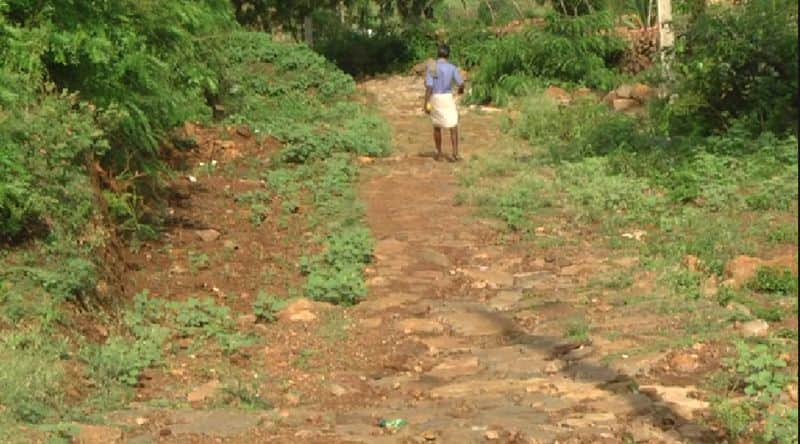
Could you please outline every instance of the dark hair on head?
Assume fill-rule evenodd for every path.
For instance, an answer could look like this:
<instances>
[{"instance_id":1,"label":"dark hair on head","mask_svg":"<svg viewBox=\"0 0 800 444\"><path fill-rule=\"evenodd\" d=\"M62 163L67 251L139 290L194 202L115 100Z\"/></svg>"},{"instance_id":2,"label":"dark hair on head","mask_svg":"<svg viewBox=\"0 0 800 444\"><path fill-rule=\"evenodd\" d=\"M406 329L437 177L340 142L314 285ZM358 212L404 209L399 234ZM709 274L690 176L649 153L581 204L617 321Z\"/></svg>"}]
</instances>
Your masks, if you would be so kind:
<instances>
[{"instance_id":1,"label":"dark hair on head","mask_svg":"<svg viewBox=\"0 0 800 444\"><path fill-rule=\"evenodd\" d=\"M447 45L443 43L438 46L438 48L437 53L438 57L445 58L449 57L450 53L450 49L448 45Z\"/></svg>"}]
</instances>

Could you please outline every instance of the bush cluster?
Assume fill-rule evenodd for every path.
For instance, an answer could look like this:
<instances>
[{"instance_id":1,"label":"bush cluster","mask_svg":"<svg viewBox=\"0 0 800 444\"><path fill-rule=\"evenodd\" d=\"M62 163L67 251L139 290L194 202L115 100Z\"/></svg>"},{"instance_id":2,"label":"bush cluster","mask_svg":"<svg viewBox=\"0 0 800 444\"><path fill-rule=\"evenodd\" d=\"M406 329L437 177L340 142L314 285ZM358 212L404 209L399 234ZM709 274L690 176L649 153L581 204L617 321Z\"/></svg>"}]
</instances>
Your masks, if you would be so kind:
<instances>
[{"instance_id":1,"label":"bush cluster","mask_svg":"<svg viewBox=\"0 0 800 444\"><path fill-rule=\"evenodd\" d=\"M547 17L547 24L543 29L533 28L495 40L486 47L472 78L471 100L482 103L491 102L504 105L509 97L526 93L534 86L549 82L560 84L582 85L594 88L611 89L617 76L616 65L625 50L625 42L611 32L613 20L609 13L600 12L575 17L551 14Z\"/></svg>"}]
</instances>

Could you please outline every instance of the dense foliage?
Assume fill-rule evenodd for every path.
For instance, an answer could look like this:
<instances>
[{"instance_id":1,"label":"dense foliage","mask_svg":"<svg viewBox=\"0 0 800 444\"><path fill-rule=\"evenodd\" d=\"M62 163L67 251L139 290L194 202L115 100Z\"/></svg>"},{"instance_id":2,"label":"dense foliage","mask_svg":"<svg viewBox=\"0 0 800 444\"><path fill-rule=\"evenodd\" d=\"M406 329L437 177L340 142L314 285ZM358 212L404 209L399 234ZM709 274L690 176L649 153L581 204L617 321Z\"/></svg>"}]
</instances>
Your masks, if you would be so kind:
<instances>
[{"instance_id":1,"label":"dense foliage","mask_svg":"<svg viewBox=\"0 0 800 444\"><path fill-rule=\"evenodd\" d=\"M264 196L281 200L285 214L293 214L301 204L310 209L306 216L320 236L306 245L319 253L310 257L307 284L299 293L336 303L355 303L364 293L362 265L371 258L371 243L353 187L358 175L351 156L387 154L389 137L385 123L350 100L356 83L330 62L303 45L274 42L267 33L245 31L234 21L233 8L225 1L183 2L71 2L70 9L52 2L0 1L0 316L0 359L16 365L0 367L0 441L19 423L54 423L125 405L143 370L161 362L166 339L178 335L210 337L225 355L253 342L235 331L227 308L205 298L167 306L143 295L127 313L116 334L103 343L94 343L72 328L77 306L95 315L97 304L119 306L119 295L108 287L106 253L116 231L138 236L157 236L157 216L159 181L170 172L161 160L161 147L181 141L171 130L186 120L232 124L246 123L258 138L271 137L284 144L268 170L261 172L266 187L248 198L254 206ZM64 369L64 364L80 368L89 383L65 403L65 393L71 383ZM189 258L193 266L208 260L202 256ZM268 308L258 307L262 317Z\"/></svg>"},{"instance_id":2,"label":"dense foliage","mask_svg":"<svg viewBox=\"0 0 800 444\"><path fill-rule=\"evenodd\" d=\"M606 89L613 87L616 78L615 67L625 47L624 41L610 32L613 21L610 15L602 13L572 17L551 14L544 29L534 28L496 40L486 48L473 76L471 99L478 102L506 103L509 95L519 95L529 90L532 85L547 82L584 85L595 88Z\"/></svg>"},{"instance_id":3,"label":"dense foliage","mask_svg":"<svg viewBox=\"0 0 800 444\"><path fill-rule=\"evenodd\" d=\"M133 216L139 214L142 201L135 196L145 190L153 191L159 169L158 150L166 131L190 118L206 118L212 116L205 97L217 90L215 68L200 55L210 44L203 36L223 32L235 24L225 1L180 2L76 2L66 11L55 2L4 2L0 3L0 72L4 78L0 91L3 109L7 110L10 122L0 130L0 137L15 140L19 147L6 144L6 168L17 170L0 195L0 235L15 236L21 229L21 220L29 226L58 224L57 211L47 215L52 221L42 221L47 203L79 192L80 188L65 183L66 177L50 174L47 168L68 162L89 167L93 158L101 161L92 168L115 179L118 192L128 195L120 200ZM25 144L33 144L39 155L33 158L21 150ZM85 198L75 204L79 209L91 206ZM24 134L46 137L55 144L29 137ZM13 122L23 118L27 120L23 128ZM67 168L70 174L82 174L74 168ZM39 179L34 190L30 185L33 178ZM82 225L82 220L73 220L73 227ZM81 123L69 122L71 114ZM44 134L39 134L45 125L49 126Z\"/></svg>"},{"instance_id":4,"label":"dense foliage","mask_svg":"<svg viewBox=\"0 0 800 444\"><path fill-rule=\"evenodd\" d=\"M676 90L677 98L670 104L671 124L683 131L706 131L728 128L737 120L755 132L767 130L779 133L797 131L798 113L798 51L797 0L792 0L742 2L741 6L712 8L697 18L682 38L677 56L680 80Z\"/></svg>"},{"instance_id":5,"label":"dense foliage","mask_svg":"<svg viewBox=\"0 0 800 444\"><path fill-rule=\"evenodd\" d=\"M171 142L171 130L187 120L247 125L257 137L273 137L283 146L258 175L264 186L235 200L250 206L255 225L272 216L286 220L303 209L304 222L314 234L299 265L305 279L292 293L347 306L366 295L363 268L371 259L373 246L354 188L358 175L352 155L380 156L389 152L389 132L383 121L349 99L356 87L349 74L360 76L402 69L431 56L438 41L450 42L457 64L469 70L472 102L516 105L519 115L505 122L513 135L530 141L538 152L517 154L506 166L498 156L493 168L512 172L480 201L513 232L532 235L531 214L561 204L574 223L592 225L619 244L620 233L646 228L647 236L635 247L645 265L662 273L666 288L689 304L700 299L703 279L722 280L726 264L737 255L752 253L758 244L796 247L797 229L780 221L797 218L798 130L797 0L745 1L733 6L707 6L703 0L675 0L676 12L687 15L667 79L654 70L641 77L661 81L669 94L640 117L613 112L589 96L567 108L538 93L547 84L608 90L623 81L617 67L626 44L612 32L621 21L616 12L634 12L643 26L651 20L647 2L555 0L545 14L531 1L324 0L288 1L26 0L0 0L0 361L15 365L0 365L0 441L13 424L69 421L127 403L142 371L163 361L164 344L178 335L201 335L226 354L252 342L235 330L229 309L207 298L169 304L141 293L124 312L117 335L99 345L74 332L65 305L89 312L106 292L101 252L117 231L134 237L157 236L159 181L169 172L160 159L160 149ZM789 379L773 345L738 345L727 369L726 389L737 398L715 401L713 414L732 437L757 435L765 441L796 442L796 408L783 408L776 400ZM798 280L786 270L763 269L741 290L721 290L711 302L749 304L750 315L782 321ZM309 19L313 25L313 46L279 43L263 32L246 31L241 25L288 34L299 40ZM252 304L257 320L270 322L284 303L280 296L265 293ZM65 363L80 369L88 383L69 405L64 402L71 376ZM543 18L508 32L495 29L515 19ZM679 264L689 254L704 264L702 270L690 270ZM545 181L529 172L543 163L552 171ZM281 214L271 215L265 201L279 200ZM753 303L760 294L781 302L777 305Z\"/></svg>"},{"instance_id":6,"label":"dense foliage","mask_svg":"<svg viewBox=\"0 0 800 444\"><path fill-rule=\"evenodd\" d=\"M508 89L518 98L512 103L519 113L505 123L512 134L532 141L530 147L515 147L511 158L486 160L463 180L483 186L482 178L498 171L506 174L495 189L476 190L474 199L489 213L504 221L511 232L536 238L537 215L553 212L603 233L610 248L624 250L629 247L619 236L644 235L631 248L645 269L658 275L654 290L661 301L672 301L689 311L703 311L702 322L715 325L709 332L727 343L727 324L737 320L761 319L777 327L796 310L796 299L782 300L779 295L796 295L797 275L787 269L760 269L745 288L728 287L726 267L739 255L771 257L778 246L797 250L798 163L797 0L782 0L696 8L684 1L680 6L691 16L670 61L671 75L664 79L658 71L641 77L660 82L668 97L652 100L650 108L638 114L618 113L589 94L565 106L535 88ZM787 402L784 393L797 379L788 371L786 353L797 346L796 332L784 330L736 344L723 371L715 375L711 392L712 420L732 438L758 442L797 442L797 407ZM686 258L695 258L702 267L686 266ZM547 170L545 178L532 172L543 165ZM498 44L506 44L521 37L504 37ZM715 295L716 303L708 305L708 296ZM730 314L736 304L744 309ZM713 312L726 306L722 316ZM689 338L694 334L677 328ZM549 83L557 79L543 77Z\"/></svg>"}]
</instances>

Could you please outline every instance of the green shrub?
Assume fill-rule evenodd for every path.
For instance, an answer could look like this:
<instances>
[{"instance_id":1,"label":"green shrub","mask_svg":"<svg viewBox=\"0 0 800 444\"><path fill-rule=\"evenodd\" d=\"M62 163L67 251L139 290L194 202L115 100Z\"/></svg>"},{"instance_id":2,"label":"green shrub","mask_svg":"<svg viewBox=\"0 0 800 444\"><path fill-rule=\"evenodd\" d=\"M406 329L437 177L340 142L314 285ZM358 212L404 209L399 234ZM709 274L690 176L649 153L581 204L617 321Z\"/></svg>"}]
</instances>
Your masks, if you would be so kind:
<instances>
[{"instance_id":1,"label":"green shrub","mask_svg":"<svg viewBox=\"0 0 800 444\"><path fill-rule=\"evenodd\" d=\"M561 14L573 16L576 16L598 11L605 9L606 5L606 0L562 0L557 2L553 2L554 9Z\"/></svg>"},{"instance_id":2,"label":"green shrub","mask_svg":"<svg viewBox=\"0 0 800 444\"><path fill-rule=\"evenodd\" d=\"M366 288L363 278L363 267L371 261L372 257L373 241L369 232L362 227L353 226L334 233L327 239L325 251L320 255L310 260L306 267L309 272L305 288L306 293L313 299L339 304L350 305L354 304L366 294Z\"/></svg>"},{"instance_id":3,"label":"green shrub","mask_svg":"<svg viewBox=\"0 0 800 444\"><path fill-rule=\"evenodd\" d=\"M545 82L580 84L594 88L609 89L613 87L617 75L614 68L625 47L625 43L611 32L612 18L604 12L576 17L549 15L545 30L532 29L522 33L513 33L495 41L484 48L485 54L473 76L470 100L481 103L492 102L504 104L508 96L528 91L531 85L526 78L538 78ZM502 85L502 90L496 90L496 85Z\"/></svg>"},{"instance_id":4,"label":"green shrub","mask_svg":"<svg viewBox=\"0 0 800 444\"><path fill-rule=\"evenodd\" d=\"M276 320L277 313L286 306L286 301L265 292L259 292L257 297L252 306L253 312L259 321L264 322L272 322Z\"/></svg>"},{"instance_id":5,"label":"green shrub","mask_svg":"<svg viewBox=\"0 0 800 444\"><path fill-rule=\"evenodd\" d=\"M307 279L305 286L305 290L308 296L313 299L334 304L353 305L366 295L366 286L364 282L362 268L353 265L343 267L341 263L338 268L330 267L320 267L312 270Z\"/></svg>"},{"instance_id":6,"label":"green shrub","mask_svg":"<svg viewBox=\"0 0 800 444\"><path fill-rule=\"evenodd\" d=\"M210 298L197 299L192 297L181 303L173 303L172 306L176 313L175 321L180 329L187 334L198 331L204 331L212 333L221 329L230 324L230 309L226 306L222 306L218 305Z\"/></svg>"},{"instance_id":7,"label":"green shrub","mask_svg":"<svg viewBox=\"0 0 800 444\"><path fill-rule=\"evenodd\" d=\"M62 233L74 233L81 230L94 212L90 183L85 170L87 156L103 152L106 146L102 137L103 133L94 125L94 115L86 104L81 104L75 95L57 94L47 94L32 102L22 101L14 104L5 112L0 112L0 177L4 178L0 183L0 241L13 239L21 235L37 235L54 231Z\"/></svg>"},{"instance_id":8,"label":"green shrub","mask_svg":"<svg viewBox=\"0 0 800 444\"><path fill-rule=\"evenodd\" d=\"M624 223L650 221L664 205L664 198L657 193L645 179L612 174L609 170L607 159L595 157L585 159L579 162L565 164L559 172L558 182L569 195L571 204L576 206L583 216L590 221L600 220L603 216L610 213Z\"/></svg>"},{"instance_id":9,"label":"green shrub","mask_svg":"<svg viewBox=\"0 0 800 444\"><path fill-rule=\"evenodd\" d=\"M798 200L798 169L796 164L780 174L758 183L754 192L746 197L746 201L749 207L754 210L789 210Z\"/></svg>"},{"instance_id":10,"label":"green shrub","mask_svg":"<svg viewBox=\"0 0 800 444\"><path fill-rule=\"evenodd\" d=\"M669 109L671 126L675 133L704 132L729 127L734 120L743 120L749 128L755 132L770 130L776 133L797 132L798 112L798 73L796 61L798 56L797 0L779 0L766 2L750 1L734 6L721 6L709 8L695 20L677 47L683 51L678 54L680 76L676 100Z\"/></svg>"},{"instance_id":11,"label":"green shrub","mask_svg":"<svg viewBox=\"0 0 800 444\"><path fill-rule=\"evenodd\" d=\"M768 293L775 293L790 296L797 296L798 290L798 278L789 269L778 269L766 267L762 267L757 270L757 275L747 284L752 290Z\"/></svg>"},{"instance_id":12,"label":"green shrub","mask_svg":"<svg viewBox=\"0 0 800 444\"><path fill-rule=\"evenodd\" d=\"M757 400L768 401L783 392L784 384L790 380L785 371L787 363L775 355L767 344L758 344L750 346L740 340L736 345L738 355L727 363L736 372L735 388L740 389L747 395Z\"/></svg>"},{"instance_id":13,"label":"green shrub","mask_svg":"<svg viewBox=\"0 0 800 444\"><path fill-rule=\"evenodd\" d=\"M499 190L490 197L489 203L492 214L505 222L510 229L515 231L529 229L529 221L532 211L547 204L546 198L542 195L545 193L544 184L536 178L523 176L517 179L505 189Z\"/></svg>"},{"instance_id":14,"label":"green shrub","mask_svg":"<svg viewBox=\"0 0 800 444\"><path fill-rule=\"evenodd\" d=\"M755 420L754 406L747 402L738 402L726 399L713 404L712 408L712 412L715 418L722 423L725 430L731 438L739 438L747 434Z\"/></svg>"},{"instance_id":15,"label":"green shrub","mask_svg":"<svg viewBox=\"0 0 800 444\"><path fill-rule=\"evenodd\" d=\"M774 413L767 416L766 423L764 427L764 432L758 441L766 443L791 444L798 442L798 407L784 408L778 413Z\"/></svg>"},{"instance_id":16,"label":"green shrub","mask_svg":"<svg viewBox=\"0 0 800 444\"><path fill-rule=\"evenodd\" d=\"M90 368L92 377L101 384L118 383L129 386L134 386L138 383L140 374L143 370L159 360L161 356L161 344L155 341L141 340L134 340L117 337L112 337L105 344L97 346L90 346L82 350L82 356Z\"/></svg>"},{"instance_id":17,"label":"green shrub","mask_svg":"<svg viewBox=\"0 0 800 444\"><path fill-rule=\"evenodd\" d=\"M335 268L347 268L352 265L365 265L371 262L373 249L373 240L370 232L365 228L356 226L335 233L328 238L327 247L323 255L323 259L326 263Z\"/></svg>"},{"instance_id":18,"label":"green shrub","mask_svg":"<svg viewBox=\"0 0 800 444\"><path fill-rule=\"evenodd\" d=\"M16 420L29 423L38 423L56 418L62 410L64 372L59 359L59 351L53 347L44 346L42 342L50 339L45 335L38 331L31 334L21 332L0 337L0 360L6 364L0 366L0 405L4 405L4 411L0 415L9 414Z\"/></svg>"},{"instance_id":19,"label":"green shrub","mask_svg":"<svg viewBox=\"0 0 800 444\"><path fill-rule=\"evenodd\" d=\"M314 49L336 64L343 71L355 77L371 76L380 73L403 69L416 60L412 51L403 37L403 33L390 29L376 29L374 35L370 36L364 31L356 31L349 29L343 29L338 21L325 23L329 26L322 35L316 38L314 44Z\"/></svg>"}]
</instances>

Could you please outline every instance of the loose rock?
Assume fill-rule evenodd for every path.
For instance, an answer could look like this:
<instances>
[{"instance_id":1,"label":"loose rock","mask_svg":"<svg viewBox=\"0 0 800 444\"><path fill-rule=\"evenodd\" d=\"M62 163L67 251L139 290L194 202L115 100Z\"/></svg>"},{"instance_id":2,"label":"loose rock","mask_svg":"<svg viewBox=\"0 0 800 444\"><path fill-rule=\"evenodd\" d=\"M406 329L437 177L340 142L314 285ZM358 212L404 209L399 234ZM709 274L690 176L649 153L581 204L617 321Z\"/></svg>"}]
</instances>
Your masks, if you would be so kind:
<instances>
[{"instance_id":1,"label":"loose rock","mask_svg":"<svg viewBox=\"0 0 800 444\"><path fill-rule=\"evenodd\" d=\"M575 361L583 359L589 356L594 352L594 348L588 345L584 345L571 351L564 355L563 359L567 361Z\"/></svg>"},{"instance_id":2,"label":"loose rock","mask_svg":"<svg viewBox=\"0 0 800 444\"><path fill-rule=\"evenodd\" d=\"M796 384L791 384L786 387L786 391L789 398L793 403L797 404L798 402L798 385Z\"/></svg>"},{"instance_id":3,"label":"loose rock","mask_svg":"<svg viewBox=\"0 0 800 444\"><path fill-rule=\"evenodd\" d=\"M301 298L292 302L288 305L280 312L279 316L280 320L296 322L309 322L317 319L316 315L312 312L316 309L322 306L322 304L314 302L305 298Z\"/></svg>"},{"instance_id":4,"label":"loose rock","mask_svg":"<svg viewBox=\"0 0 800 444\"><path fill-rule=\"evenodd\" d=\"M758 268L762 266L763 262L761 259L743 255L735 258L728 263L725 268L725 273L730 279L731 284L736 288L740 287L755 276Z\"/></svg>"},{"instance_id":5,"label":"loose rock","mask_svg":"<svg viewBox=\"0 0 800 444\"><path fill-rule=\"evenodd\" d=\"M288 320L294 322L311 322L316 320L317 316L312 312L307 310L303 310L292 315L288 317Z\"/></svg>"},{"instance_id":6,"label":"loose rock","mask_svg":"<svg viewBox=\"0 0 800 444\"><path fill-rule=\"evenodd\" d=\"M679 372L684 373L691 373L695 371L699 368L699 359L698 355L694 354L681 353L674 356L670 359L670 364L671 368Z\"/></svg>"},{"instance_id":7,"label":"loose rock","mask_svg":"<svg viewBox=\"0 0 800 444\"><path fill-rule=\"evenodd\" d=\"M256 315L252 314L247 314L237 317L237 325L241 328L245 328L253 325L256 323L257 319Z\"/></svg>"},{"instance_id":8,"label":"loose rock","mask_svg":"<svg viewBox=\"0 0 800 444\"><path fill-rule=\"evenodd\" d=\"M639 104L636 100L632 99L621 98L619 99L614 99L612 103L612 108L616 111L620 112L627 111L639 106Z\"/></svg>"},{"instance_id":9,"label":"loose rock","mask_svg":"<svg viewBox=\"0 0 800 444\"><path fill-rule=\"evenodd\" d=\"M341 386L337 384L332 384L330 387L330 392L335 396L339 397L344 395L348 393L348 390Z\"/></svg>"},{"instance_id":10,"label":"loose rock","mask_svg":"<svg viewBox=\"0 0 800 444\"><path fill-rule=\"evenodd\" d=\"M428 374L430 376L446 379L474 374L479 369L479 362L477 357L472 356L472 357L450 359L439 364L432 369Z\"/></svg>"},{"instance_id":11,"label":"loose rock","mask_svg":"<svg viewBox=\"0 0 800 444\"><path fill-rule=\"evenodd\" d=\"M428 263L442 267L448 268L453 264L448 257L440 252L429 249L427 249L420 252L419 256L422 261Z\"/></svg>"},{"instance_id":12,"label":"loose rock","mask_svg":"<svg viewBox=\"0 0 800 444\"><path fill-rule=\"evenodd\" d=\"M633 85L631 92L631 97L641 102L644 102L653 95L653 90L650 86L640 83L636 83L638 84Z\"/></svg>"},{"instance_id":13,"label":"loose rock","mask_svg":"<svg viewBox=\"0 0 800 444\"><path fill-rule=\"evenodd\" d=\"M697 272L701 271L702 265L701 260L697 257L693 255L686 255L683 260L683 262L687 269L693 272Z\"/></svg>"},{"instance_id":14,"label":"loose rock","mask_svg":"<svg viewBox=\"0 0 800 444\"><path fill-rule=\"evenodd\" d=\"M500 291L499 294L491 299L489 305L492 309L500 311L505 311L510 309L516 305L522 298L522 293L518 291Z\"/></svg>"},{"instance_id":15,"label":"loose rock","mask_svg":"<svg viewBox=\"0 0 800 444\"><path fill-rule=\"evenodd\" d=\"M445 320L452 328L455 333L465 336L479 336L498 335L513 330L513 325L507 320L495 313L485 312L454 312L446 315Z\"/></svg>"},{"instance_id":16,"label":"loose rock","mask_svg":"<svg viewBox=\"0 0 800 444\"><path fill-rule=\"evenodd\" d=\"M616 96L621 99L631 99L633 90L632 86L628 85L622 85L615 89Z\"/></svg>"},{"instance_id":17,"label":"loose rock","mask_svg":"<svg viewBox=\"0 0 800 444\"><path fill-rule=\"evenodd\" d=\"M562 371L566 368L566 362L559 359L555 359L547 363L544 369L545 373L550 374L554 374L558 373Z\"/></svg>"},{"instance_id":18,"label":"loose rock","mask_svg":"<svg viewBox=\"0 0 800 444\"><path fill-rule=\"evenodd\" d=\"M571 102L571 97L569 93L563 89L559 87L550 85L545 91L545 95L553 99L557 102L563 104L567 104Z\"/></svg>"},{"instance_id":19,"label":"loose rock","mask_svg":"<svg viewBox=\"0 0 800 444\"><path fill-rule=\"evenodd\" d=\"M190 392L187 396L187 400L190 402L201 402L213 396L217 392L221 385L220 380L212 380L196 388Z\"/></svg>"},{"instance_id":20,"label":"loose rock","mask_svg":"<svg viewBox=\"0 0 800 444\"><path fill-rule=\"evenodd\" d=\"M404 319L398 323L398 328L406 334L434 334L444 332L444 327L439 323L430 319L418 318L411 318L409 319Z\"/></svg>"},{"instance_id":21,"label":"loose rock","mask_svg":"<svg viewBox=\"0 0 800 444\"><path fill-rule=\"evenodd\" d=\"M222 234L216 230L212 229L206 229L204 230L196 230L195 233L203 242L211 242L217 240Z\"/></svg>"},{"instance_id":22,"label":"loose rock","mask_svg":"<svg viewBox=\"0 0 800 444\"><path fill-rule=\"evenodd\" d=\"M494 289L501 288L509 288L514 286L514 276L506 271L490 269L488 270L465 270L465 274L474 281L485 282L489 287Z\"/></svg>"},{"instance_id":23,"label":"loose rock","mask_svg":"<svg viewBox=\"0 0 800 444\"><path fill-rule=\"evenodd\" d=\"M756 319L746 322L742 323L739 327L739 329L745 337L764 337L767 335L769 328L769 324L765 321L761 319Z\"/></svg>"},{"instance_id":24,"label":"loose rock","mask_svg":"<svg viewBox=\"0 0 800 444\"><path fill-rule=\"evenodd\" d=\"M224 438L239 435L257 426L261 420L258 414L219 410L189 410L173 412L168 419L170 424L171 432L177 435L189 434L198 435L204 435L214 438ZM179 442L186 442L185 439Z\"/></svg>"}]
</instances>

